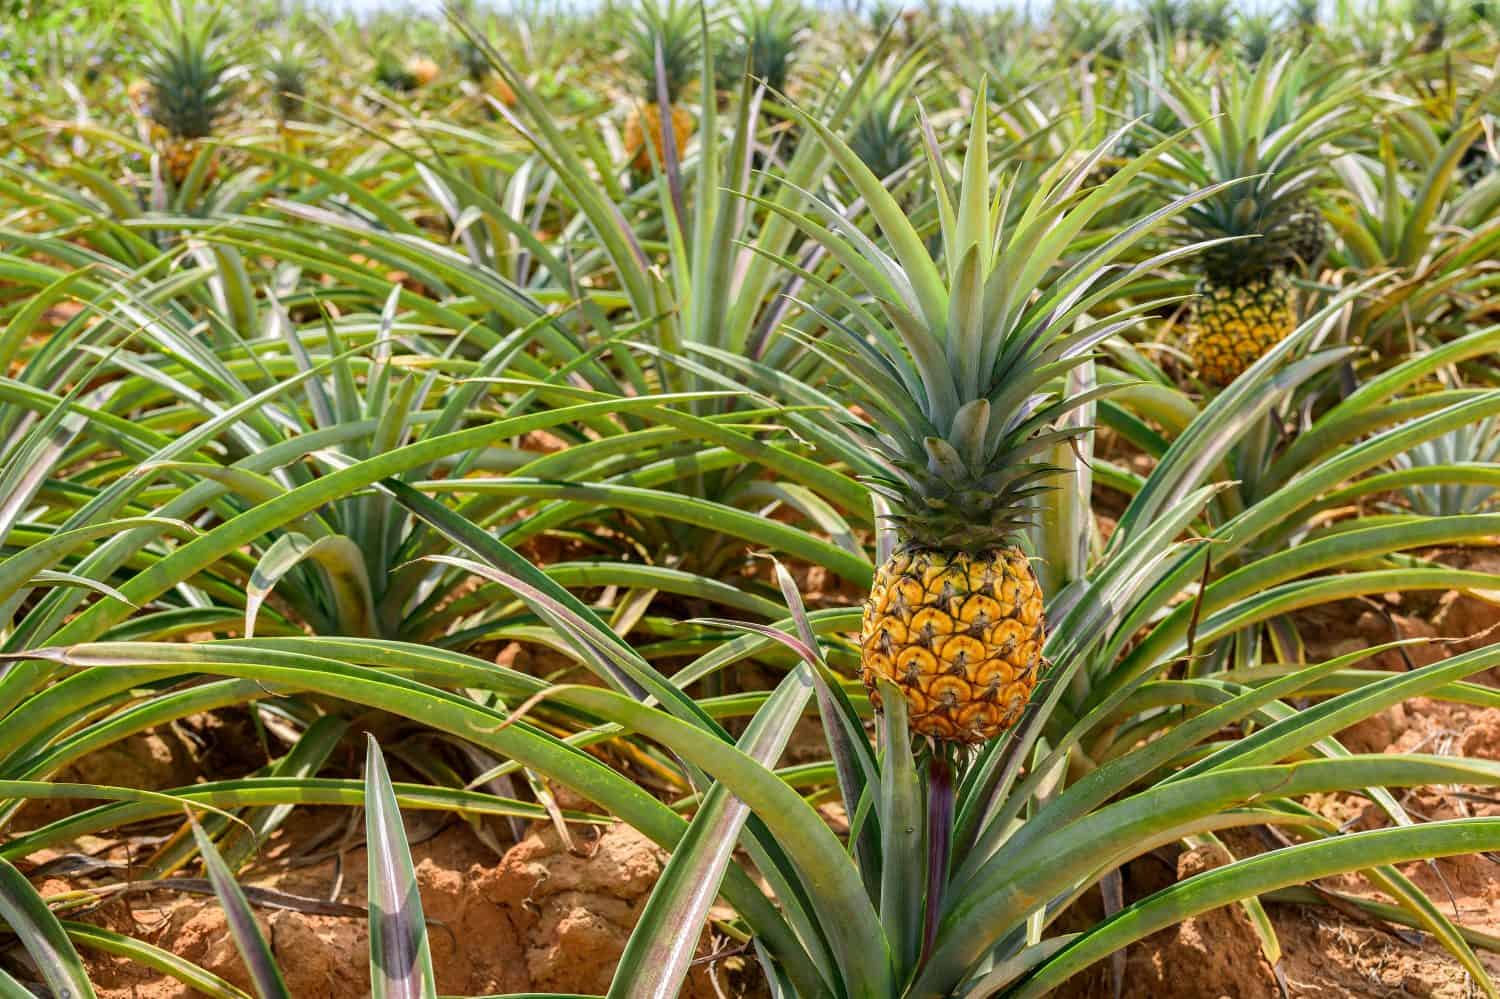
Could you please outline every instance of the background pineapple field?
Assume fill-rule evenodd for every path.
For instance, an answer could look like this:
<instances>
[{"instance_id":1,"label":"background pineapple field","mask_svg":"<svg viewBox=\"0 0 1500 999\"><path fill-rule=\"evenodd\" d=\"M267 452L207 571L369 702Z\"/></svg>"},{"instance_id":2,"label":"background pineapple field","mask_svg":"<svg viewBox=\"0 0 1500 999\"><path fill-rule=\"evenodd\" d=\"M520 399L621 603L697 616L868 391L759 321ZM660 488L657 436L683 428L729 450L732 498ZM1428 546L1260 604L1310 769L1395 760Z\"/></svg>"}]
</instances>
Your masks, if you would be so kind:
<instances>
[{"instance_id":1,"label":"background pineapple field","mask_svg":"<svg viewBox=\"0 0 1500 999\"><path fill-rule=\"evenodd\" d=\"M57 4L0 2L0 996L879 996L1500 996L1500 554L1500 7L1482 2L1059 2L1051 7L662 1L370 11L182 0Z\"/></svg>"}]
</instances>

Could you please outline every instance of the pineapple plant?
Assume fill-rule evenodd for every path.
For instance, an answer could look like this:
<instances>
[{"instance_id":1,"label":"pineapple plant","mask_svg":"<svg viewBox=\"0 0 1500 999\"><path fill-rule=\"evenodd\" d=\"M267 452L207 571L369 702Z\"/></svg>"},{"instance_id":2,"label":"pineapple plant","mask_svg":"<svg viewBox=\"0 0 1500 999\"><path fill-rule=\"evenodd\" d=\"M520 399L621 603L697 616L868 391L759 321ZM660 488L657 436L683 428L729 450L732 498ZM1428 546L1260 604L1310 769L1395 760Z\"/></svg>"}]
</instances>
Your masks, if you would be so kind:
<instances>
[{"instance_id":1,"label":"pineapple plant","mask_svg":"<svg viewBox=\"0 0 1500 999\"><path fill-rule=\"evenodd\" d=\"M627 64L637 89L629 104L623 136L626 159L633 170L644 175L652 169L652 162L664 163L668 127L679 154L696 126L688 109L677 101L690 79L699 53L700 29L696 15L697 8L677 0L668 0L663 4L648 0L630 14L627 32Z\"/></svg>"},{"instance_id":2,"label":"pineapple plant","mask_svg":"<svg viewBox=\"0 0 1500 999\"><path fill-rule=\"evenodd\" d=\"M1106 182L1119 167L1152 145L1173 128L1173 115L1161 99L1160 90L1168 64L1164 50L1148 38L1138 48L1134 56L1138 69L1111 77L1100 73L1093 81L1081 81L1078 100L1081 116L1080 127L1091 141L1101 141L1109 132L1117 132L1112 147L1085 181L1085 186L1092 187ZM1126 121L1137 123L1122 133L1115 131ZM1046 127L1047 122L1039 118L1035 124L1039 130Z\"/></svg>"},{"instance_id":3,"label":"pineapple plant","mask_svg":"<svg viewBox=\"0 0 1500 999\"><path fill-rule=\"evenodd\" d=\"M876 94L858 120L850 137L850 144L862 162L879 176L888 178L910 162L916 153L915 136L915 114L905 99L907 93L902 89L895 91L882 91Z\"/></svg>"},{"instance_id":4,"label":"pineapple plant","mask_svg":"<svg viewBox=\"0 0 1500 999\"><path fill-rule=\"evenodd\" d=\"M1035 514L1033 501L1055 469L1046 450L1078 437L1085 428L1063 424L1063 417L1087 399L1060 390L1061 376L1089 359L1092 344L1119 325L1090 323L1082 313L1133 276L1104 278L1111 260L1139 237L1140 226L1127 226L1108 249L1070 266L1061 259L1069 234L1076 234L1147 165L1149 155L1120 168L1102 189L1082 194L1082 183L1110 147L1108 142L1074 165L1060 159L1037 182L1038 195L1013 219L1006 210L1016 190L992 199L989 193L987 104L981 87L970 128L961 194L955 202L941 167L931 171L939 205L940 251L934 257L897 202L855 151L810 119L896 249L898 263L865 261L849 242L822 229L808 229L843 263L887 320L884 326L862 309L836 329L846 353L830 360L851 373L850 407L869 415L851 429L872 462L871 487L889 506L886 522L895 543L877 570L862 614L861 676L877 707L894 689L903 700L912 732L942 742L976 744L993 740L1018 721L1043 671L1044 592L1020 538ZM931 146L928 161L939 163L942 153ZM1049 284L1054 266L1064 273Z\"/></svg>"},{"instance_id":5,"label":"pineapple plant","mask_svg":"<svg viewBox=\"0 0 1500 999\"><path fill-rule=\"evenodd\" d=\"M911 93L926 63L911 52L897 52L886 58L876 72L863 79L848 144L861 162L879 177L888 178L909 164L917 154L915 102Z\"/></svg>"},{"instance_id":6,"label":"pineapple plant","mask_svg":"<svg viewBox=\"0 0 1500 999\"><path fill-rule=\"evenodd\" d=\"M1296 32L1302 44L1307 45L1319 30L1320 14L1320 0L1292 0L1287 9L1287 15L1291 26Z\"/></svg>"},{"instance_id":7,"label":"pineapple plant","mask_svg":"<svg viewBox=\"0 0 1500 999\"><path fill-rule=\"evenodd\" d=\"M272 98L278 122L283 128L289 118L299 113L307 93L307 81L310 69L308 57L299 45L294 44L285 46L273 46L267 49L264 73Z\"/></svg>"},{"instance_id":8,"label":"pineapple plant","mask_svg":"<svg viewBox=\"0 0 1500 999\"><path fill-rule=\"evenodd\" d=\"M180 187L200 154L201 141L211 136L231 100L240 71L233 56L231 37L223 30L219 10L174 2L166 11L166 23L146 40L143 71L146 88L138 89L132 98L144 96L153 131L167 174ZM214 174L216 165L211 153L207 173Z\"/></svg>"},{"instance_id":9,"label":"pineapple plant","mask_svg":"<svg viewBox=\"0 0 1500 999\"><path fill-rule=\"evenodd\" d=\"M1186 26L1189 33L1205 45L1215 47L1223 46L1236 35L1236 6L1226 0L1191 0L1186 9Z\"/></svg>"},{"instance_id":10,"label":"pineapple plant","mask_svg":"<svg viewBox=\"0 0 1500 999\"><path fill-rule=\"evenodd\" d=\"M1201 253L1196 295L1184 345L1200 378L1210 386L1224 387L1290 333L1298 322L1298 300L1291 279L1295 271L1312 267L1327 245L1323 219L1315 195L1326 179L1328 157L1324 147L1337 137L1353 103L1349 80L1313 97L1305 92L1307 57L1286 57L1262 62L1250 75L1238 69L1225 69L1208 100L1180 73L1170 76L1162 98L1197 140L1194 147L1174 152L1160 173L1171 192L1181 193L1210 185L1221 185L1212 196L1183 214L1181 227L1190 241L1221 241Z\"/></svg>"},{"instance_id":11,"label":"pineapple plant","mask_svg":"<svg viewBox=\"0 0 1500 999\"><path fill-rule=\"evenodd\" d=\"M1278 41L1279 27L1277 20L1272 14L1244 14L1239 21L1239 47L1244 61L1250 64L1256 64L1273 52Z\"/></svg>"},{"instance_id":12,"label":"pineapple plant","mask_svg":"<svg viewBox=\"0 0 1500 999\"><path fill-rule=\"evenodd\" d=\"M1099 0L1065 0L1055 5L1052 12L1053 27L1058 37L1062 51L1084 58L1094 56L1117 61L1123 53L1123 41L1128 34L1130 25L1125 15L1115 4Z\"/></svg>"}]
</instances>

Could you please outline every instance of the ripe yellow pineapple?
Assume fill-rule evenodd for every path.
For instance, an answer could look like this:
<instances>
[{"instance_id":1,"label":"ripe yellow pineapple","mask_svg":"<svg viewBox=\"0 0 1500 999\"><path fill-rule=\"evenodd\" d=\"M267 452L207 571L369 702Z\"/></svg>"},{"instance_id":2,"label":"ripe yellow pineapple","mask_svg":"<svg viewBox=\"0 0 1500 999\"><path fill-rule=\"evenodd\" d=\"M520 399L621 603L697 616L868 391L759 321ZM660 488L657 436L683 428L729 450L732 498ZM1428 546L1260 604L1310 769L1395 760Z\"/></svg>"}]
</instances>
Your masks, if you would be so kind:
<instances>
[{"instance_id":1,"label":"ripe yellow pineapple","mask_svg":"<svg viewBox=\"0 0 1500 999\"><path fill-rule=\"evenodd\" d=\"M517 94L505 79L497 74L492 74L489 83L489 93L508 108L514 108L517 103Z\"/></svg>"},{"instance_id":2,"label":"ripe yellow pineapple","mask_svg":"<svg viewBox=\"0 0 1500 999\"><path fill-rule=\"evenodd\" d=\"M405 70L417 87L427 87L436 81L440 74L440 68L434 60L425 56L415 56L405 63Z\"/></svg>"},{"instance_id":3,"label":"ripe yellow pineapple","mask_svg":"<svg viewBox=\"0 0 1500 999\"><path fill-rule=\"evenodd\" d=\"M878 680L894 683L908 702L910 728L914 732L942 740L976 742L992 739L1016 722L1029 699L1040 672L1044 628L1042 591L1026 556L1017 548L1007 547L971 554L913 545L901 549L879 569L864 611L862 634L862 676L874 703L879 706Z\"/></svg>"},{"instance_id":4,"label":"ripe yellow pineapple","mask_svg":"<svg viewBox=\"0 0 1500 999\"><path fill-rule=\"evenodd\" d=\"M695 128L695 121L688 109L677 102L682 89L690 79L700 40L696 7L674 0L662 4L647 0L632 13L627 32L628 67L632 71L635 94L629 98L623 134L625 156L632 169L642 174L651 171L654 152L656 164L664 163L666 127L670 128L679 156ZM667 108L664 114L659 91L666 91Z\"/></svg>"},{"instance_id":5,"label":"ripe yellow pineapple","mask_svg":"<svg viewBox=\"0 0 1500 999\"><path fill-rule=\"evenodd\" d=\"M1199 375L1209 385L1225 387L1297 326L1295 297L1286 273L1279 267L1240 281L1219 281L1208 275L1199 282L1187 347Z\"/></svg>"},{"instance_id":6,"label":"ripe yellow pineapple","mask_svg":"<svg viewBox=\"0 0 1500 999\"><path fill-rule=\"evenodd\" d=\"M651 170L653 152L657 163L665 163L665 134L660 104L653 101L637 104L628 112L623 135L625 153L633 169L643 172ZM673 105L670 110L669 120L675 148L680 156L685 144L695 130L695 122L690 112L680 105ZM646 148L646 138L649 134L652 150Z\"/></svg>"},{"instance_id":7,"label":"ripe yellow pineapple","mask_svg":"<svg viewBox=\"0 0 1500 999\"><path fill-rule=\"evenodd\" d=\"M175 185L180 187L185 181L200 153L201 145L197 140L174 137L162 130L157 130L157 145L164 169ZM204 184L211 183L218 176L218 155L216 149L209 153L204 175Z\"/></svg>"}]
</instances>

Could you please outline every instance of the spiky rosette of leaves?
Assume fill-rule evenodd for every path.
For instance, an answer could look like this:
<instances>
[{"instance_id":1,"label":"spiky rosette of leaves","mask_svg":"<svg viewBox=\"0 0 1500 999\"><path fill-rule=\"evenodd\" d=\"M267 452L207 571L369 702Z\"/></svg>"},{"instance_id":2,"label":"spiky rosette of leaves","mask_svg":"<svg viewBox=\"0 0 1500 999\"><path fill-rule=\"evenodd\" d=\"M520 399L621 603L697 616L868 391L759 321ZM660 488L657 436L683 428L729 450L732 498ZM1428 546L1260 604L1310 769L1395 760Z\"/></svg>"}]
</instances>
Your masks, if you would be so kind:
<instances>
[{"instance_id":1,"label":"spiky rosette of leaves","mask_svg":"<svg viewBox=\"0 0 1500 999\"><path fill-rule=\"evenodd\" d=\"M278 115L285 118L297 113L307 93L308 78L311 71L311 61L303 48L295 43L290 45L268 47L264 64L264 74L275 104Z\"/></svg>"},{"instance_id":2,"label":"spiky rosette of leaves","mask_svg":"<svg viewBox=\"0 0 1500 999\"><path fill-rule=\"evenodd\" d=\"M909 104L903 100L904 95L882 95L875 100L859 119L850 137L850 145L862 162L881 177L889 176L911 161L916 151L915 133L915 114Z\"/></svg>"},{"instance_id":3,"label":"spiky rosette of leaves","mask_svg":"<svg viewBox=\"0 0 1500 999\"><path fill-rule=\"evenodd\" d=\"M1122 41L1128 35L1130 26L1123 11L1115 4L1102 0L1062 0L1054 6L1052 14L1053 22L1064 51L1080 56L1097 55L1112 59L1120 58Z\"/></svg>"},{"instance_id":4,"label":"spiky rosette of leaves","mask_svg":"<svg viewBox=\"0 0 1500 999\"><path fill-rule=\"evenodd\" d=\"M146 38L142 70L150 88L150 112L153 119L175 139L197 139L209 136L232 96L240 72L234 55L234 38L224 30L220 7L173 1L164 11L165 23Z\"/></svg>"},{"instance_id":5,"label":"spiky rosette of leaves","mask_svg":"<svg viewBox=\"0 0 1500 999\"><path fill-rule=\"evenodd\" d=\"M410 92L418 87L419 81L407 62L402 59L394 49L385 46L377 53L374 68L374 78L378 84L399 92Z\"/></svg>"},{"instance_id":6,"label":"spiky rosette of leaves","mask_svg":"<svg viewBox=\"0 0 1500 999\"><path fill-rule=\"evenodd\" d=\"M717 68L726 75L726 82L737 81L741 73L748 71L753 78L764 82L770 90L780 93L785 91L797 51L811 22L810 14L795 0L771 0L765 3L745 2L737 8L731 24L733 35L724 58Z\"/></svg>"},{"instance_id":7,"label":"spiky rosette of leaves","mask_svg":"<svg viewBox=\"0 0 1500 999\"><path fill-rule=\"evenodd\" d=\"M638 94L649 101L657 101L658 57L660 61L660 72L669 103L674 103L697 69L702 34L698 6L678 0L644 0L630 11L625 23L626 64Z\"/></svg>"},{"instance_id":8,"label":"spiky rosette of leaves","mask_svg":"<svg viewBox=\"0 0 1500 999\"><path fill-rule=\"evenodd\" d=\"M1357 98L1366 77L1355 73L1315 92L1307 83L1311 54L1262 61L1252 72L1237 66L1224 67L1206 94L1201 82L1180 72L1168 74L1161 97L1196 141L1176 148L1152 174L1174 195L1244 177L1247 183L1226 186L1182 215L1180 228L1187 237L1195 240L1237 239L1206 251L1203 257L1204 272L1216 281L1236 283L1295 262L1300 218L1318 190L1330 181L1331 145L1358 125Z\"/></svg>"},{"instance_id":9,"label":"spiky rosette of leaves","mask_svg":"<svg viewBox=\"0 0 1500 999\"><path fill-rule=\"evenodd\" d=\"M1222 46L1234 36L1236 27L1235 5L1228 0L1192 0L1187 7L1186 19L1189 32L1205 45Z\"/></svg>"},{"instance_id":10,"label":"spiky rosette of leaves","mask_svg":"<svg viewBox=\"0 0 1500 999\"><path fill-rule=\"evenodd\" d=\"M982 87L972 116L961 181L954 190L930 129L923 129L940 227L936 251L856 152L819 122L803 116L831 150L835 161L867 204L893 253L888 254L829 204L814 200L820 219L798 215L797 221L836 258L859 289L858 296L829 282L827 289L847 310L839 317L823 315L836 341L819 345L848 376L848 400L866 415L852 427L884 470L871 485L891 502L890 518L900 540L911 545L969 552L992 550L1011 541L1029 520L1030 497L1047 488L1049 450L1083 432L1062 419L1098 394L1064 395L1063 376L1089 359L1096 344L1133 324L1138 314L1161 303L1134 305L1100 321L1087 318L1090 309L1119 295L1146 270L1189 251L1186 247L1138 264L1116 265L1121 255L1178 210L1213 192L1196 192L1127 225L1085 252L1073 244L1102 210L1111 205L1172 140L1165 140L1089 191L1082 185L1119 136L1113 136L1084 157L1059 160L1033 182L1012 179L998 192L991 191L987 106Z\"/></svg>"},{"instance_id":11,"label":"spiky rosette of leaves","mask_svg":"<svg viewBox=\"0 0 1500 999\"><path fill-rule=\"evenodd\" d=\"M857 112L858 117L847 142L855 154L875 175L886 178L909 163L917 153L916 118L911 92L923 64L916 58L887 64L887 72L872 75L865 84L866 91Z\"/></svg>"},{"instance_id":12,"label":"spiky rosette of leaves","mask_svg":"<svg viewBox=\"0 0 1500 999\"><path fill-rule=\"evenodd\" d=\"M1252 65L1259 63L1273 52L1281 28L1275 15L1261 13L1244 15L1240 18L1238 35L1240 51L1245 62Z\"/></svg>"}]
</instances>

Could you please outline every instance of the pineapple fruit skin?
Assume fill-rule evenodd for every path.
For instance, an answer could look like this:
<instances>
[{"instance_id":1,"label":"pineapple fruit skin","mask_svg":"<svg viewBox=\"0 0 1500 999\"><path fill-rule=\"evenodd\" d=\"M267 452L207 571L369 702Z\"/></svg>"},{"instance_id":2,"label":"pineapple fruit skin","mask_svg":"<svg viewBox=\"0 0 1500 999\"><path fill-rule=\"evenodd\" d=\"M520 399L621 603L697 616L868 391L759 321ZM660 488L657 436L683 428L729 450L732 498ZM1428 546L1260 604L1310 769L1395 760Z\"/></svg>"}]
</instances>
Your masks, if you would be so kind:
<instances>
[{"instance_id":1,"label":"pineapple fruit skin","mask_svg":"<svg viewBox=\"0 0 1500 999\"><path fill-rule=\"evenodd\" d=\"M1328 236L1322 213L1312 205L1303 203L1288 220L1286 244L1290 262L1303 269L1311 269L1322 257L1328 247Z\"/></svg>"},{"instance_id":2,"label":"pineapple fruit skin","mask_svg":"<svg viewBox=\"0 0 1500 999\"><path fill-rule=\"evenodd\" d=\"M1295 328L1297 319L1293 290L1285 273L1278 269L1237 284L1218 281L1206 276L1199 282L1187 347L1201 378L1209 384L1218 387L1226 386Z\"/></svg>"},{"instance_id":3,"label":"pineapple fruit skin","mask_svg":"<svg viewBox=\"0 0 1500 999\"><path fill-rule=\"evenodd\" d=\"M661 108L656 101L638 103L631 108L626 120L623 137L626 156L634 170L644 173L651 171L653 154L645 146L645 136L649 134L658 164L665 162L665 138ZM675 145L680 155L687 140L693 134L695 123L691 113L681 105L671 105L669 118Z\"/></svg>"},{"instance_id":4,"label":"pineapple fruit skin","mask_svg":"<svg viewBox=\"0 0 1500 999\"><path fill-rule=\"evenodd\" d=\"M413 58L406 63L404 67L414 80L417 87L425 87L434 83L440 75L440 68L434 60L425 56L419 56Z\"/></svg>"},{"instance_id":5,"label":"pineapple fruit skin","mask_svg":"<svg viewBox=\"0 0 1500 999\"><path fill-rule=\"evenodd\" d=\"M864 610L861 640L863 680L877 709L881 706L877 683L881 678L895 685L907 701L910 731L939 740L972 744L991 740L1016 723L1039 679L1045 630L1042 591L1027 558L1018 548L1005 547L975 555L919 547L898 550L878 571Z\"/></svg>"},{"instance_id":6,"label":"pineapple fruit skin","mask_svg":"<svg viewBox=\"0 0 1500 999\"><path fill-rule=\"evenodd\" d=\"M172 136L164 127L156 125L151 128L152 139L160 155L163 174L170 178L174 187L182 187L202 147L199 140ZM211 152L203 180L205 184L211 184L218 177L218 151Z\"/></svg>"},{"instance_id":7,"label":"pineapple fruit skin","mask_svg":"<svg viewBox=\"0 0 1500 999\"><path fill-rule=\"evenodd\" d=\"M496 74L489 82L488 93L508 108L514 108L517 104L517 95L513 89L506 80Z\"/></svg>"}]
</instances>

